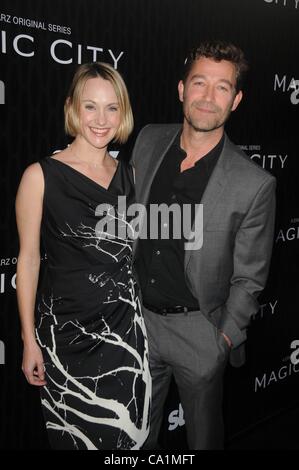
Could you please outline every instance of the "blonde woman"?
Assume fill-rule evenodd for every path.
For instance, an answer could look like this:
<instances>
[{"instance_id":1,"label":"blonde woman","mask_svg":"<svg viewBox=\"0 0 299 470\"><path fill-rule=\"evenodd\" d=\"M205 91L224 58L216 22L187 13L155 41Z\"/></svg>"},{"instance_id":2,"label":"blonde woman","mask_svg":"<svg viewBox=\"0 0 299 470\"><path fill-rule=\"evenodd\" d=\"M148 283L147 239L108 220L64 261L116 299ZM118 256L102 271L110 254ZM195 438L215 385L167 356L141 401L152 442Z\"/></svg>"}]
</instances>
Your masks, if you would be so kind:
<instances>
[{"instance_id":1,"label":"blonde woman","mask_svg":"<svg viewBox=\"0 0 299 470\"><path fill-rule=\"evenodd\" d=\"M20 245L17 273L17 292L24 348L22 369L29 383L41 387L41 400L50 442L52 449L140 449L147 437L151 387L148 363L148 345L135 282L131 270L132 239L129 235L130 221L124 212L118 213L119 196L125 196L127 206L134 201L132 178L128 165L111 157L107 149L110 141L125 142L133 128L133 119L127 89L119 73L108 64L92 63L80 66L73 79L65 105L65 125L67 133L74 137L72 144L59 153L31 165L24 172L16 198L16 211ZM40 265L40 236L47 254L47 263L41 286L37 290ZM111 223L97 225L109 213ZM99 211L99 207L107 207L109 212Z\"/></svg>"}]
</instances>

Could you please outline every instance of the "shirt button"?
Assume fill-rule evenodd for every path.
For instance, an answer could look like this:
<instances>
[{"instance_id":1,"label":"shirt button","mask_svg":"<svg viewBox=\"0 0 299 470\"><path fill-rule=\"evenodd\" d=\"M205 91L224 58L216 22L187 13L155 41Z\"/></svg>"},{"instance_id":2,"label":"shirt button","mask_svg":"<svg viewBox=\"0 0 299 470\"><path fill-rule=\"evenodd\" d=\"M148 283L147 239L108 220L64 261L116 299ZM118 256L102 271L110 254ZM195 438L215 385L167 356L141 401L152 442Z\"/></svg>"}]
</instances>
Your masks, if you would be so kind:
<instances>
[{"instance_id":1,"label":"shirt button","mask_svg":"<svg viewBox=\"0 0 299 470\"><path fill-rule=\"evenodd\" d=\"M168 224L167 223L163 223L163 227L166 227L164 228L168 227Z\"/></svg>"},{"instance_id":2,"label":"shirt button","mask_svg":"<svg viewBox=\"0 0 299 470\"><path fill-rule=\"evenodd\" d=\"M175 200L176 199L176 195L174 193L171 197L172 200Z\"/></svg>"},{"instance_id":3,"label":"shirt button","mask_svg":"<svg viewBox=\"0 0 299 470\"><path fill-rule=\"evenodd\" d=\"M157 250L156 253L156 255L160 255L160 250Z\"/></svg>"},{"instance_id":4,"label":"shirt button","mask_svg":"<svg viewBox=\"0 0 299 470\"><path fill-rule=\"evenodd\" d=\"M150 281L152 285L153 284L155 283L155 279L152 278Z\"/></svg>"}]
</instances>

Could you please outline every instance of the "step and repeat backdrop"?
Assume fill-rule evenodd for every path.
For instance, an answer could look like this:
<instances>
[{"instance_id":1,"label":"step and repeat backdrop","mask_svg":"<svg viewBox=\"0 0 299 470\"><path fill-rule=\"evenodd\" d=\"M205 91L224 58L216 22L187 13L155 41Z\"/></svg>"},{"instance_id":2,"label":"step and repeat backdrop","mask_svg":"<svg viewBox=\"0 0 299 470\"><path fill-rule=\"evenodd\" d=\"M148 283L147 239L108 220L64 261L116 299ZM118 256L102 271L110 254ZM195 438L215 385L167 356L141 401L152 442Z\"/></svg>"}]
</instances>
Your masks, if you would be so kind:
<instances>
[{"instance_id":1,"label":"step and repeat backdrop","mask_svg":"<svg viewBox=\"0 0 299 470\"><path fill-rule=\"evenodd\" d=\"M128 86L135 118L134 133L125 147L112 149L128 159L139 129L149 122L182 122L181 106L177 96L177 84L187 51L203 39L216 38L232 41L242 47L250 64L244 99L227 126L227 134L250 158L277 177L277 215L272 263L268 284L260 299L261 308L253 319L248 334L246 365L239 369L228 368L225 378L224 410L227 440L229 444L250 429L272 416L290 408L298 408L299 365L296 352L299 347L299 308L297 295L299 288L299 155L299 64L298 59L299 37L299 0L75 0L2 0L0 8L0 67L1 157L0 161L1 195L0 215L1 232L0 277L0 447L10 449L46 449L48 445L40 409L38 390L28 385L21 371L22 347L15 292L18 245L14 209L15 194L23 171L28 165L66 146L69 142L64 133L63 104L70 81L78 64L95 61L107 61L121 72ZM163 449L180 449L186 447L183 410L173 382L168 398L160 439Z\"/></svg>"}]
</instances>

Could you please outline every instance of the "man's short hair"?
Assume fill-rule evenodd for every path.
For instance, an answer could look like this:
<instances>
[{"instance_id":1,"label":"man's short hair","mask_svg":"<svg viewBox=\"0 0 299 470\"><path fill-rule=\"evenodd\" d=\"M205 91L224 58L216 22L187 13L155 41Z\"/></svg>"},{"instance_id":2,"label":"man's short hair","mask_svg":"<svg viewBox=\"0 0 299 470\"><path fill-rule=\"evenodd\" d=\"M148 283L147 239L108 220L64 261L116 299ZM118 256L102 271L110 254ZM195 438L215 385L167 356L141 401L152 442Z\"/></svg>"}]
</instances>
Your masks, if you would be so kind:
<instances>
[{"instance_id":1,"label":"man's short hair","mask_svg":"<svg viewBox=\"0 0 299 470\"><path fill-rule=\"evenodd\" d=\"M249 67L242 50L234 44L223 41L210 40L202 42L198 47L191 49L186 59L183 70L182 80L185 83L187 79L194 62L203 57L210 58L217 62L223 60L229 61L235 65L236 71L236 92L238 92L242 89L244 77Z\"/></svg>"}]
</instances>

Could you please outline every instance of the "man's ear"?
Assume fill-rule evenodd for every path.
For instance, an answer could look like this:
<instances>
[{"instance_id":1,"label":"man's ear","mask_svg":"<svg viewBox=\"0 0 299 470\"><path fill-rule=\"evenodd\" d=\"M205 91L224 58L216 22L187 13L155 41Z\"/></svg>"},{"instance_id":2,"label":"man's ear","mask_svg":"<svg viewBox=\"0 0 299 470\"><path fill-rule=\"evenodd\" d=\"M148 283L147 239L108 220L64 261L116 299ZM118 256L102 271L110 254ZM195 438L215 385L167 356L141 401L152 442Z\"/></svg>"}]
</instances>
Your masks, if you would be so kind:
<instances>
[{"instance_id":1,"label":"man's ear","mask_svg":"<svg viewBox=\"0 0 299 470\"><path fill-rule=\"evenodd\" d=\"M232 111L235 111L241 101L243 97L243 94L241 90L236 94L236 95L234 99L232 107Z\"/></svg>"},{"instance_id":2,"label":"man's ear","mask_svg":"<svg viewBox=\"0 0 299 470\"><path fill-rule=\"evenodd\" d=\"M182 80L180 80L178 84L178 92L180 101L183 102L184 86L184 84Z\"/></svg>"}]
</instances>

